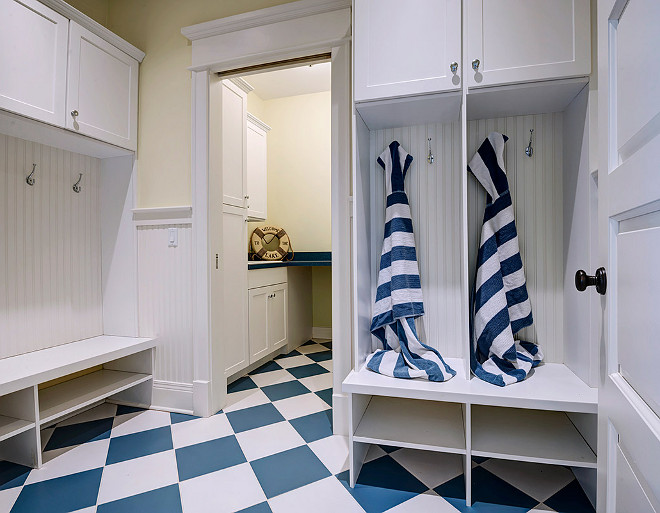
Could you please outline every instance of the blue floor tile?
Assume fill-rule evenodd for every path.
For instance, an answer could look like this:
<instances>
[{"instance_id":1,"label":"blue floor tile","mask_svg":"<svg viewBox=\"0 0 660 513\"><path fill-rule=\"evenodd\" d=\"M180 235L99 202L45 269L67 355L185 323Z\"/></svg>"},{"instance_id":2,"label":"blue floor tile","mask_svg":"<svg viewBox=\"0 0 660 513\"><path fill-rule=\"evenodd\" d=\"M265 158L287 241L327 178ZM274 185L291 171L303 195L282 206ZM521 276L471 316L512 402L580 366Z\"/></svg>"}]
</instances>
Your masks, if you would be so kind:
<instances>
[{"instance_id":1,"label":"blue floor tile","mask_svg":"<svg viewBox=\"0 0 660 513\"><path fill-rule=\"evenodd\" d=\"M98 513L182 513L182 507L178 485L174 484L169 486L100 505L96 508Z\"/></svg>"},{"instance_id":2,"label":"blue floor tile","mask_svg":"<svg viewBox=\"0 0 660 513\"><path fill-rule=\"evenodd\" d=\"M270 403L265 404L227 413L226 416L235 432L237 433L268 425L285 420L279 411Z\"/></svg>"},{"instance_id":3,"label":"blue floor tile","mask_svg":"<svg viewBox=\"0 0 660 513\"><path fill-rule=\"evenodd\" d=\"M33 513L37 512L60 513L66 513L96 505L103 468L91 470L32 484L25 486L18 497L10 513Z\"/></svg>"},{"instance_id":4,"label":"blue floor tile","mask_svg":"<svg viewBox=\"0 0 660 513\"><path fill-rule=\"evenodd\" d=\"M330 406L332 406L332 396L333 392L332 388L324 390L318 391L317 390L316 395L322 399Z\"/></svg>"},{"instance_id":5,"label":"blue floor tile","mask_svg":"<svg viewBox=\"0 0 660 513\"><path fill-rule=\"evenodd\" d=\"M332 359L332 352L330 351L322 351L315 353L311 353L307 355L308 357L316 362L327 361Z\"/></svg>"},{"instance_id":6,"label":"blue floor tile","mask_svg":"<svg viewBox=\"0 0 660 513\"><path fill-rule=\"evenodd\" d=\"M44 449L46 451L78 445L84 443L110 438L114 418L108 418L68 425L60 427L56 427Z\"/></svg>"},{"instance_id":7,"label":"blue floor tile","mask_svg":"<svg viewBox=\"0 0 660 513\"><path fill-rule=\"evenodd\" d=\"M290 373L294 375L298 379L328 373L329 371L323 367L316 363L291 368L287 369Z\"/></svg>"},{"instance_id":8,"label":"blue floor tile","mask_svg":"<svg viewBox=\"0 0 660 513\"><path fill-rule=\"evenodd\" d=\"M141 408L132 406L122 405L118 405L116 414L117 416L126 414L142 412L143 411L147 411L143 408Z\"/></svg>"},{"instance_id":9,"label":"blue floor tile","mask_svg":"<svg viewBox=\"0 0 660 513\"><path fill-rule=\"evenodd\" d=\"M106 465L112 464L173 449L173 445L170 426L164 426L164 427L143 431L136 433L117 437L111 439L106 461Z\"/></svg>"},{"instance_id":10,"label":"blue floor tile","mask_svg":"<svg viewBox=\"0 0 660 513\"><path fill-rule=\"evenodd\" d=\"M333 435L332 424L331 410L324 411L297 418L289 421L291 424L307 443L308 443Z\"/></svg>"},{"instance_id":11,"label":"blue floor tile","mask_svg":"<svg viewBox=\"0 0 660 513\"><path fill-rule=\"evenodd\" d=\"M292 381L261 387L261 389L271 401L275 401L309 393L312 392L298 380L292 380Z\"/></svg>"},{"instance_id":12,"label":"blue floor tile","mask_svg":"<svg viewBox=\"0 0 660 513\"><path fill-rule=\"evenodd\" d=\"M272 513L272 511L267 502L262 502L262 503L255 505L245 509L241 510L236 513Z\"/></svg>"},{"instance_id":13,"label":"blue floor tile","mask_svg":"<svg viewBox=\"0 0 660 513\"><path fill-rule=\"evenodd\" d=\"M472 459L475 463L480 464L481 464L489 460L489 458L477 456L472 456Z\"/></svg>"},{"instance_id":14,"label":"blue floor tile","mask_svg":"<svg viewBox=\"0 0 660 513\"><path fill-rule=\"evenodd\" d=\"M384 451L389 454L394 452L400 449L400 447L385 445L379 445L380 448Z\"/></svg>"},{"instance_id":15,"label":"blue floor tile","mask_svg":"<svg viewBox=\"0 0 660 513\"><path fill-rule=\"evenodd\" d=\"M329 342L321 342L320 344L328 348L328 349L332 349L332 341L327 341Z\"/></svg>"},{"instance_id":16,"label":"blue floor tile","mask_svg":"<svg viewBox=\"0 0 660 513\"><path fill-rule=\"evenodd\" d=\"M275 356L275 360L279 360L281 359L290 357L295 356L299 356L303 353L301 353L296 350L294 350L288 353L279 355L276 358Z\"/></svg>"},{"instance_id":17,"label":"blue floor tile","mask_svg":"<svg viewBox=\"0 0 660 513\"><path fill-rule=\"evenodd\" d=\"M332 475L309 447L305 445L250 462L253 470L268 499L289 491L323 479Z\"/></svg>"},{"instance_id":18,"label":"blue floor tile","mask_svg":"<svg viewBox=\"0 0 660 513\"><path fill-rule=\"evenodd\" d=\"M309 340L303 344L302 345L302 346L306 346L315 345L318 343L313 340Z\"/></svg>"},{"instance_id":19,"label":"blue floor tile","mask_svg":"<svg viewBox=\"0 0 660 513\"><path fill-rule=\"evenodd\" d=\"M387 455L364 464L358 478L358 484L366 485L374 487L410 492L414 494L419 494L427 491L428 487L419 480L390 456Z\"/></svg>"},{"instance_id":20,"label":"blue floor tile","mask_svg":"<svg viewBox=\"0 0 660 513\"><path fill-rule=\"evenodd\" d=\"M176 450L176 457L178 470L179 480L182 481L220 470L246 462L246 459L235 436L231 435L222 438L180 448Z\"/></svg>"},{"instance_id":21,"label":"blue floor tile","mask_svg":"<svg viewBox=\"0 0 660 513\"><path fill-rule=\"evenodd\" d=\"M448 500L453 499L461 500L465 501L465 481L464 474L462 474L442 484L434 489L436 493ZM473 494L474 492L474 486L473 488Z\"/></svg>"},{"instance_id":22,"label":"blue floor tile","mask_svg":"<svg viewBox=\"0 0 660 513\"><path fill-rule=\"evenodd\" d=\"M347 479L340 479L340 482L367 513L382 513L416 496L416 493L358 484L354 488L350 488Z\"/></svg>"},{"instance_id":23,"label":"blue floor tile","mask_svg":"<svg viewBox=\"0 0 660 513\"><path fill-rule=\"evenodd\" d=\"M195 416L191 415L171 412L170 414L171 420L171 424L175 424L191 420L199 419L200 417Z\"/></svg>"},{"instance_id":24,"label":"blue floor tile","mask_svg":"<svg viewBox=\"0 0 660 513\"><path fill-rule=\"evenodd\" d=\"M0 491L23 485L27 478L32 468L6 461L0 461Z\"/></svg>"},{"instance_id":25,"label":"blue floor tile","mask_svg":"<svg viewBox=\"0 0 660 513\"><path fill-rule=\"evenodd\" d=\"M594 513L595 510L576 479L543 503L556 511L563 513Z\"/></svg>"},{"instance_id":26,"label":"blue floor tile","mask_svg":"<svg viewBox=\"0 0 660 513\"><path fill-rule=\"evenodd\" d=\"M252 379L248 376L244 376L233 382L227 385L227 392L232 393L247 390L258 388Z\"/></svg>"},{"instance_id":27,"label":"blue floor tile","mask_svg":"<svg viewBox=\"0 0 660 513\"><path fill-rule=\"evenodd\" d=\"M282 368L277 362L273 360L274 361L270 361L259 367L250 373L252 375L264 373L282 369Z\"/></svg>"}]
</instances>

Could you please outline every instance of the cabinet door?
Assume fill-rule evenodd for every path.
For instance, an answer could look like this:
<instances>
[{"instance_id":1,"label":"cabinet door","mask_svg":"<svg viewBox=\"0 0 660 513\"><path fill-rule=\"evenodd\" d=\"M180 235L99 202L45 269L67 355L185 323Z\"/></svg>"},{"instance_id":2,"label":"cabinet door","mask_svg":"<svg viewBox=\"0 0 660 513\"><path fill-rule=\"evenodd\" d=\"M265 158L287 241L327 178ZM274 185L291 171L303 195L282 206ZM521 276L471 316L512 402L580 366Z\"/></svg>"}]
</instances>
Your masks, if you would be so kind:
<instances>
[{"instance_id":1,"label":"cabinet door","mask_svg":"<svg viewBox=\"0 0 660 513\"><path fill-rule=\"evenodd\" d=\"M139 62L79 25L72 21L69 36L69 52L66 127L75 131L132 150L137 149L137 124L138 74Z\"/></svg>"},{"instance_id":2,"label":"cabinet door","mask_svg":"<svg viewBox=\"0 0 660 513\"><path fill-rule=\"evenodd\" d=\"M225 206L223 210L222 243L222 253L220 259L223 278L223 321L222 328L226 375L231 375L249 365L248 342L247 290L248 292L246 255L247 241L247 220L244 210L234 207Z\"/></svg>"},{"instance_id":3,"label":"cabinet door","mask_svg":"<svg viewBox=\"0 0 660 513\"><path fill-rule=\"evenodd\" d=\"M0 92L0 108L8 110L52 124L64 126L65 118L66 69L69 20L35 0L0 0Z\"/></svg>"},{"instance_id":4,"label":"cabinet door","mask_svg":"<svg viewBox=\"0 0 660 513\"><path fill-rule=\"evenodd\" d=\"M249 320L249 342L250 364L254 363L269 353L268 320L268 311L269 297L272 292L267 287L252 289L248 290L249 306L248 310Z\"/></svg>"},{"instance_id":5,"label":"cabinet door","mask_svg":"<svg viewBox=\"0 0 660 513\"><path fill-rule=\"evenodd\" d=\"M589 75L591 67L590 42L590 9L588 0L500 0L496 2L485 0L467 0L468 60L471 64L478 60L478 70L470 69L466 71L469 87L487 86L541 80L564 78Z\"/></svg>"},{"instance_id":6,"label":"cabinet door","mask_svg":"<svg viewBox=\"0 0 660 513\"><path fill-rule=\"evenodd\" d=\"M270 291L268 305L268 335L269 345L272 350L278 349L287 343L287 314L288 288L287 284L280 284L269 287Z\"/></svg>"},{"instance_id":7,"label":"cabinet door","mask_svg":"<svg viewBox=\"0 0 660 513\"><path fill-rule=\"evenodd\" d=\"M265 220L267 217L267 133L265 129L248 116L247 128L247 201L248 217L255 220Z\"/></svg>"},{"instance_id":8,"label":"cabinet door","mask_svg":"<svg viewBox=\"0 0 660 513\"><path fill-rule=\"evenodd\" d=\"M460 87L461 68L461 0L408 0L404 2L397 0L356 0L354 24L355 64L355 101L361 101L454 90ZM452 61L460 65L455 75L450 69Z\"/></svg>"},{"instance_id":9,"label":"cabinet door","mask_svg":"<svg viewBox=\"0 0 660 513\"><path fill-rule=\"evenodd\" d=\"M223 178L223 204L239 207L245 207L247 184L246 158L247 152L246 144L247 132L247 94L230 80L222 80L221 101L220 140L211 142L211 144L220 144L221 166Z\"/></svg>"}]
</instances>

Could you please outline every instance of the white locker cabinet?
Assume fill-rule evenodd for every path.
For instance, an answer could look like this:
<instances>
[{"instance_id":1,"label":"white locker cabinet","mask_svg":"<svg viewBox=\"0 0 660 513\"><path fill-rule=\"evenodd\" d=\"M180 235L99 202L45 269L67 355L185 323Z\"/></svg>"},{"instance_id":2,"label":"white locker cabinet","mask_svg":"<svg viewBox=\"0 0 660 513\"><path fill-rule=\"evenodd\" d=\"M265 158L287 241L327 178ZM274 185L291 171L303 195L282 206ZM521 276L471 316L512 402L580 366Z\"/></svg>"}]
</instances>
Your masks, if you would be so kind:
<instances>
[{"instance_id":1,"label":"white locker cabinet","mask_svg":"<svg viewBox=\"0 0 660 513\"><path fill-rule=\"evenodd\" d=\"M254 363L269 353L268 319L270 287L260 287L262 288L250 289L248 293L249 299L249 342L250 364Z\"/></svg>"},{"instance_id":2,"label":"white locker cabinet","mask_svg":"<svg viewBox=\"0 0 660 513\"><path fill-rule=\"evenodd\" d=\"M271 351L278 349L287 343L287 316L288 288L287 284L280 284L270 287L271 291L269 295L268 308L268 343Z\"/></svg>"},{"instance_id":3,"label":"white locker cabinet","mask_svg":"<svg viewBox=\"0 0 660 513\"><path fill-rule=\"evenodd\" d=\"M223 272L222 294L223 298L223 311L227 319L232 320L222 327L223 345L225 353L225 374L229 376L249 365L248 342L248 304L247 293L248 289L247 272L245 264L245 255L247 244L247 219L244 209L224 205L222 219L222 251L219 264L223 269L244 269L244 272Z\"/></svg>"},{"instance_id":4,"label":"white locker cabinet","mask_svg":"<svg viewBox=\"0 0 660 513\"><path fill-rule=\"evenodd\" d=\"M248 216L251 220L266 220L267 216L267 132L271 129L255 117L248 113L247 128L247 193L246 198L247 202Z\"/></svg>"},{"instance_id":5,"label":"white locker cabinet","mask_svg":"<svg viewBox=\"0 0 660 513\"><path fill-rule=\"evenodd\" d=\"M64 126L65 110L67 46L69 20L35 0L0 0L0 78L0 108L56 125Z\"/></svg>"},{"instance_id":6,"label":"white locker cabinet","mask_svg":"<svg viewBox=\"0 0 660 513\"><path fill-rule=\"evenodd\" d=\"M356 0L353 29L355 49L355 102L448 91L459 89L463 72L460 68L461 58L461 0L411 0L404 2L396 0ZM452 72L452 63L456 63L456 72Z\"/></svg>"},{"instance_id":7,"label":"white locker cabinet","mask_svg":"<svg viewBox=\"0 0 660 513\"><path fill-rule=\"evenodd\" d=\"M470 69L465 70L469 87L489 86L541 80L556 79L589 75L591 68L590 39L590 0L503 0L496 2L485 0L467 0L467 59Z\"/></svg>"},{"instance_id":8,"label":"white locker cabinet","mask_svg":"<svg viewBox=\"0 0 660 513\"><path fill-rule=\"evenodd\" d=\"M246 167L247 151L246 145L247 131L247 93L231 80L223 80L220 97L222 117L220 124L219 140L212 141L212 145L219 145L220 165L223 178L223 204L238 207L245 208L247 192L247 171Z\"/></svg>"},{"instance_id":9,"label":"white locker cabinet","mask_svg":"<svg viewBox=\"0 0 660 513\"><path fill-rule=\"evenodd\" d=\"M69 50L66 127L80 133L132 150L137 150L137 124L138 74L139 62L76 23L72 21L70 25L69 38Z\"/></svg>"}]
</instances>

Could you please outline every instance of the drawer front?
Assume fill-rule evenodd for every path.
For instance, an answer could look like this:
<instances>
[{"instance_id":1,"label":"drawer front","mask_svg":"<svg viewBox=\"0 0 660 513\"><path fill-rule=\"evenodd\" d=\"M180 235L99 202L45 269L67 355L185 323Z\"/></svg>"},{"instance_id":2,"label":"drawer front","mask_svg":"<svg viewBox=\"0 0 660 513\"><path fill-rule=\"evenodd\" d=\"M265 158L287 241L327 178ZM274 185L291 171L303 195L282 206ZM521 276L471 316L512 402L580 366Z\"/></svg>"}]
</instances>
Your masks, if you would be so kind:
<instances>
[{"instance_id":1,"label":"drawer front","mask_svg":"<svg viewBox=\"0 0 660 513\"><path fill-rule=\"evenodd\" d=\"M287 283L287 270L285 266L280 268L254 269L248 271L248 289L250 289L272 285L276 284Z\"/></svg>"}]
</instances>

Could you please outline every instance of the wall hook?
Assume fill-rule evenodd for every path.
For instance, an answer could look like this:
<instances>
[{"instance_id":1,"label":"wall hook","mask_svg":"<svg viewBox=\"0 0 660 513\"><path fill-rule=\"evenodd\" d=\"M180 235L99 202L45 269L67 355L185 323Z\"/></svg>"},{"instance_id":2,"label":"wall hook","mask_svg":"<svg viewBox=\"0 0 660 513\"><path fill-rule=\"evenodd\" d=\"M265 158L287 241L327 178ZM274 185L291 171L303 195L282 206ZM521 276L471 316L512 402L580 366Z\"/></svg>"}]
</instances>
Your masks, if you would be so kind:
<instances>
[{"instance_id":1,"label":"wall hook","mask_svg":"<svg viewBox=\"0 0 660 513\"><path fill-rule=\"evenodd\" d=\"M533 154L532 140L532 136L534 129L530 129L530 136L529 143L525 150L525 154L529 157L531 158Z\"/></svg>"},{"instance_id":2,"label":"wall hook","mask_svg":"<svg viewBox=\"0 0 660 513\"><path fill-rule=\"evenodd\" d=\"M72 188L75 193L80 193L82 189L81 188L80 184L82 180L83 174L84 173L80 173L79 176L79 178Z\"/></svg>"},{"instance_id":3,"label":"wall hook","mask_svg":"<svg viewBox=\"0 0 660 513\"><path fill-rule=\"evenodd\" d=\"M427 160L429 164L433 164L434 162L434 156L431 149L431 138L428 138L428 153Z\"/></svg>"},{"instance_id":4,"label":"wall hook","mask_svg":"<svg viewBox=\"0 0 660 513\"><path fill-rule=\"evenodd\" d=\"M26 183L30 186L34 186L36 180L33 176L35 172L36 168L36 164L33 163L33 167L31 172L26 178Z\"/></svg>"}]
</instances>

